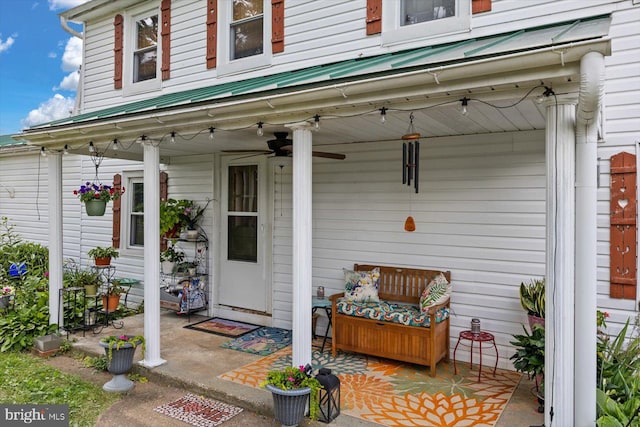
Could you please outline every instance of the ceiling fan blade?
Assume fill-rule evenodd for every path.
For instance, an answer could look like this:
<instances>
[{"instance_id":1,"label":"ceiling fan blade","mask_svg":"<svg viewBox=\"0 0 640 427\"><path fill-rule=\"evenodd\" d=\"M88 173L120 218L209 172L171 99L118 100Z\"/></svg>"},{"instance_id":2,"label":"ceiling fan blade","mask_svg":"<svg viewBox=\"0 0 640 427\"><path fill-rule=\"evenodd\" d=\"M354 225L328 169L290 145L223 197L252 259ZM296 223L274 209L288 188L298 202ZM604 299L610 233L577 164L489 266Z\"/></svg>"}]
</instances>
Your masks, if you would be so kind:
<instances>
[{"instance_id":1,"label":"ceiling fan blade","mask_svg":"<svg viewBox=\"0 0 640 427\"><path fill-rule=\"evenodd\" d=\"M343 160L346 158L346 155L337 153L322 152L314 151L312 152L312 156L332 159Z\"/></svg>"},{"instance_id":2,"label":"ceiling fan blade","mask_svg":"<svg viewBox=\"0 0 640 427\"><path fill-rule=\"evenodd\" d=\"M245 149L241 149L239 150L222 150L221 152L225 153L234 154L252 153L261 154L270 154L274 152L270 150Z\"/></svg>"}]
</instances>

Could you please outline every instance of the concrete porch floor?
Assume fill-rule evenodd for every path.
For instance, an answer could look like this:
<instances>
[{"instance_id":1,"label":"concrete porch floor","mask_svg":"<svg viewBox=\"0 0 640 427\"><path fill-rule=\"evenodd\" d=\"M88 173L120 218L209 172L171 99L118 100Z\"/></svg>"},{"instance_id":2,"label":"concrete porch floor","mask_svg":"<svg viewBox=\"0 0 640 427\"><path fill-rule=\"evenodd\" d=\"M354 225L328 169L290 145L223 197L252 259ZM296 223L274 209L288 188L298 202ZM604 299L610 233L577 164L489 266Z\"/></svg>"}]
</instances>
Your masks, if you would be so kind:
<instances>
[{"instance_id":1,"label":"concrete porch floor","mask_svg":"<svg viewBox=\"0 0 640 427\"><path fill-rule=\"evenodd\" d=\"M173 311L161 310L161 357L168 362L151 370L138 364L134 368L137 372L147 377L151 382L179 387L189 392L204 395L245 409L263 415L272 416L272 398L269 392L216 378L221 374L253 362L264 357L219 347L230 338L184 328L187 324L195 323L208 317L192 315L190 321L184 316L178 316ZM516 427L541 426L544 421L543 415L537 412L537 403L531 392L532 382L523 377L508 405L501 415L496 427ZM97 343L102 336L124 334L143 335L143 314L124 318L124 326L121 330L106 326L98 335L86 330L83 338L82 331L71 334L70 338L76 338L75 349L92 355L101 355L105 352ZM379 426L376 424L342 414L330 425L341 426ZM136 360L142 359L142 351L136 351ZM311 423L306 419L305 425L326 425L321 423ZM135 388L129 393L135 393Z\"/></svg>"}]
</instances>

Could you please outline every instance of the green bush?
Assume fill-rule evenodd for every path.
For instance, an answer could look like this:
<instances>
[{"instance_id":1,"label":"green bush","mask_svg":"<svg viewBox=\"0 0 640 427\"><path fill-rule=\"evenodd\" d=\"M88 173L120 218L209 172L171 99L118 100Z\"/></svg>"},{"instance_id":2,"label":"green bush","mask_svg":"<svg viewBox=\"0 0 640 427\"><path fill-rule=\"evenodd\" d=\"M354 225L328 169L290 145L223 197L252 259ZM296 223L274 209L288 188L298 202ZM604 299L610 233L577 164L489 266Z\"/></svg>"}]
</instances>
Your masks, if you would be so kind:
<instances>
[{"instance_id":1,"label":"green bush","mask_svg":"<svg viewBox=\"0 0 640 427\"><path fill-rule=\"evenodd\" d=\"M629 319L616 337L612 337L599 330L597 347L598 375L597 405L598 411L597 426L627 426L636 427L640 426L640 337L638 333L638 324L634 326L632 333L628 334L629 326Z\"/></svg>"},{"instance_id":2,"label":"green bush","mask_svg":"<svg viewBox=\"0 0 640 427\"><path fill-rule=\"evenodd\" d=\"M2 217L0 221L0 276L8 277L8 271L12 263L19 264L23 262L27 265L27 274L43 277L48 270L48 248L36 243L24 241L14 230L7 217Z\"/></svg>"}]
</instances>

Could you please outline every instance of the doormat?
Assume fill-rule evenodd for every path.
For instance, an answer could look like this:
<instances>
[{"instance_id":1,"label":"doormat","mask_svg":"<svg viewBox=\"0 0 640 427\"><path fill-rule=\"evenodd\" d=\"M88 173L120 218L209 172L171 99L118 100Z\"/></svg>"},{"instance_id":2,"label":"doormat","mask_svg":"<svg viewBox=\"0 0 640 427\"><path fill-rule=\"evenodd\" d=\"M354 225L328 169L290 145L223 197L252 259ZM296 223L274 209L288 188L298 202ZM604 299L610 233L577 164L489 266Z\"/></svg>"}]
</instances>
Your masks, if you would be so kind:
<instances>
[{"instance_id":1,"label":"doormat","mask_svg":"<svg viewBox=\"0 0 640 427\"><path fill-rule=\"evenodd\" d=\"M184 422L193 426L202 427L214 427L219 425L243 411L243 409L229 404L191 394L188 394L173 402L154 408L154 411L167 416Z\"/></svg>"},{"instance_id":2,"label":"doormat","mask_svg":"<svg viewBox=\"0 0 640 427\"><path fill-rule=\"evenodd\" d=\"M263 327L255 331L246 334L233 340L224 343L220 345L221 347L260 355L267 356L291 344L291 331L289 330L271 327Z\"/></svg>"},{"instance_id":3,"label":"doormat","mask_svg":"<svg viewBox=\"0 0 640 427\"><path fill-rule=\"evenodd\" d=\"M186 326L185 328L197 330L228 337L238 337L255 330L262 327L261 326L217 317L215 317Z\"/></svg>"},{"instance_id":4,"label":"doormat","mask_svg":"<svg viewBox=\"0 0 640 427\"><path fill-rule=\"evenodd\" d=\"M477 368L471 371L468 363L458 362L458 375L454 375L453 363L438 363L436 377L430 376L428 367L357 354L339 352L335 358L328 352L312 351L312 366L315 373L321 367L329 368L340 379L341 397L341 413L386 426L494 426L511 397L521 378L521 373L498 369L494 378L492 369L486 367L482 371L481 382L478 382ZM219 375L219 378L257 388L266 377L269 370L283 368L292 364L291 348L289 347L238 369Z\"/></svg>"}]
</instances>

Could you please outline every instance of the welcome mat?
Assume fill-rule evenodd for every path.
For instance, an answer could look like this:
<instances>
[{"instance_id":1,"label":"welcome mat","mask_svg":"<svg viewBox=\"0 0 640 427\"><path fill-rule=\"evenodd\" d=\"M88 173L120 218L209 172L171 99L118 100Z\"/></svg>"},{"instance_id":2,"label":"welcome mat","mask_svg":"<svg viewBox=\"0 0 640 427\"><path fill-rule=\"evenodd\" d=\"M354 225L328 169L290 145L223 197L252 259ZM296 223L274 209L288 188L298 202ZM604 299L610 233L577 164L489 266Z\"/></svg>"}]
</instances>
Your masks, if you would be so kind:
<instances>
[{"instance_id":1,"label":"welcome mat","mask_svg":"<svg viewBox=\"0 0 640 427\"><path fill-rule=\"evenodd\" d=\"M173 402L154 408L154 411L167 416L184 422L193 426L202 427L215 427L230 419L241 412L244 409L229 404L191 394L188 394Z\"/></svg>"},{"instance_id":2,"label":"welcome mat","mask_svg":"<svg viewBox=\"0 0 640 427\"><path fill-rule=\"evenodd\" d=\"M521 373L498 369L494 378L493 370L488 367L482 371L481 383L476 370L470 371L468 363L458 362L458 375L454 375L453 363L438 363L436 377L429 376L429 368L416 365L351 353L339 353L334 359L329 352L312 351L312 365L315 373L321 367L329 368L339 377L341 386L341 413L386 426L494 426L508 402L521 378ZM238 369L219 375L222 379L258 388L270 369L281 369L292 364L291 348L286 348Z\"/></svg>"},{"instance_id":3,"label":"welcome mat","mask_svg":"<svg viewBox=\"0 0 640 427\"><path fill-rule=\"evenodd\" d=\"M292 335L290 330L271 327L262 327L262 328L246 334L233 340L224 343L220 345L222 347L265 356L273 353L291 344Z\"/></svg>"},{"instance_id":4,"label":"welcome mat","mask_svg":"<svg viewBox=\"0 0 640 427\"><path fill-rule=\"evenodd\" d=\"M209 319L185 326L185 328L192 329L229 337L238 337L262 327L261 326L217 317L214 317Z\"/></svg>"}]
</instances>

